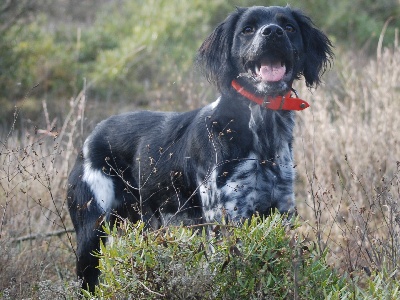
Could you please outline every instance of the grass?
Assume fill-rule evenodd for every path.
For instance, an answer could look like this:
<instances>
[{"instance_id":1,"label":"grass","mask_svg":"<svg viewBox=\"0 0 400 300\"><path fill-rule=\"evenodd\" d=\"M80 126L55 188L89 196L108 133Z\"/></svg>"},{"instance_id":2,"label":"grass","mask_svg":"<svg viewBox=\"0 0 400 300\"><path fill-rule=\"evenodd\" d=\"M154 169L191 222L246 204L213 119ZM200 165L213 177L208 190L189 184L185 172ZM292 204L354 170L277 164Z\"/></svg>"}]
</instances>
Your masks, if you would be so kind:
<instances>
[{"instance_id":1,"label":"grass","mask_svg":"<svg viewBox=\"0 0 400 300\"><path fill-rule=\"evenodd\" d=\"M311 108L297 114L296 138L294 146L298 177L296 185L296 195L301 227L297 229L308 243L312 243L319 253L325 253L327 264L341 274L347 274L354 297L369 299L395 299L398 288L392 281L400 279L398 272L400 242L399 238L400 214L399 208L400 190L399 174L400 170L400 119L397 114L400 109L400 47L380 49L377 58L361 58L349 53L337 53L335 68L325 75L325 84L311 93L301 83L296 87L300 95L312 104ZM83 92L70 101L70 111L66 113L62 124L48 115L46 103L43 103L43 127L37 128L27 125L18 128L11 125L2 134L0 148L0 298L8 299L29 298L38 299L75 298L79 292L75 278L74 234L70 232L71 226L65 200L66 178L87 130L85 105L93 105ZM182 81L181 98L187 100L193 92L192 83ZM23 105L15 111L14 122L22 122ZM194 106L193 102L181 101L179 106L182 110ZM171 105L157 102L151 105L153 109L162 109Z\"/></svg>"},{"instance_id":2,"label":"grass","mask_svg":"<svg viewBox=\"0 0 400 300\"><path fill-rule=\"evenodd\" d=\"M54 294L62 294L63 289L68 294L74 295L67 291L73 287L73 291L78 291L74 282L74 237L71 233L71 225L65 200L65 192L66 180L72 159L75 154L73 143L79 135L78 131L80 127L78 123L83 113L84 94L83 93L71 102L71 110L68 114L64 125L57 131L49 118L45 103L43 107L46 123L44 129L38 128L19 130L12 128L1 141L0 170L0 205L1 209L0 222L0 283L1 289L0 296L11 299L43 295L47 298L52 298ZM17 121L20 110L16 108L15 121Z\"/></svg>"},{"instance_id":3,"label":"grass","mask_svg":"<svg viewBox=\"0 0 400 300\"><path fill-rule=\"evenodd\" d=\"M398 47L394 50L384 49L380 61L373 60L364 62L363 67L356 67L354 58L344 56L339 62L340 71L333 75L340 79L340 84L314 92L313 109L299 116L299 137L296 141L295 149L301 152L297 157L299 182L306 189L298 187L296 191L304 191L297 197L300 213L309 220L321 248L329 247L340 267L352 272L365 268L380 270L386 262L394 269L398 261L399 238L398 240L399 224L399 158L400 148L398 130L400 123L397 113L400 107L398 96L399 88L399 75L400 51Z\"/></svg>"}]
</instances>

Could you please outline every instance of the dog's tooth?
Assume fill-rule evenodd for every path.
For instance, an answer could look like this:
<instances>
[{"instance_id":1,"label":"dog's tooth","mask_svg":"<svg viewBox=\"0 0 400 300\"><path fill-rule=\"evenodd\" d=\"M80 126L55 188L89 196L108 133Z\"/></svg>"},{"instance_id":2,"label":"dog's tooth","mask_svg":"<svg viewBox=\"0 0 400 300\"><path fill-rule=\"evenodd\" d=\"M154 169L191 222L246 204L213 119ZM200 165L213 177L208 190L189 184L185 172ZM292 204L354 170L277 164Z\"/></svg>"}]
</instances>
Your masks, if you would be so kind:
<instances>
[{"instance_id":1,"label":"dog's tooth","mask_svg":"<svg viewBox=\"0 0 400 300\"><path fill-rule=\"evenodd\" d=\"M255 67L255 70L256 74L260 74L260 68L257 64Z\"/></svg>"}]
</instances>

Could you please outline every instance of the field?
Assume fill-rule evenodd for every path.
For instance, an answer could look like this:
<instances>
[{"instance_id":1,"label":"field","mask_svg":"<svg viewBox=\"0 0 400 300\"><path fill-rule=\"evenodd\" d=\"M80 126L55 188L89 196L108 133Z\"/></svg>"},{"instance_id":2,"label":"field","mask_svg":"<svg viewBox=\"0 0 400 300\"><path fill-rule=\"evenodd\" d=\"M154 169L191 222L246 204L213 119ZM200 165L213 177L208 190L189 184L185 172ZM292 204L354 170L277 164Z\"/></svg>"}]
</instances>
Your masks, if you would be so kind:
<instances>
[{"instance_id":1,"label":"field","mask_svg":"<svg viewBox=\"0 0 400 300\"><path fill-rule=\"evenodd\" d=\"M353 50L337 48L334 66L324 75L324 83L317 90L309 90L301 82L295 87L300 95L311 104L310 108L297 114L294 151L297 165L296 198L302 233L321 253L326 251L329 264L341 273L360 280L361 284L370 276L382 272L399 281L398 267L400 260L400 129L400 48L397 37L387 47L378 42L375 55L361 55ZM110 107L110 101L102 102L90 97L89 89L91 82L85 83L79 92L63 96L64 106L62 113L56 113L49 98L35 104L39 122L30 122L26 116L31 113L31 95L35 93L35 87L28 89L2 127L0 143L0 298L9 299L59 299L74 298L79 291L75 276L75 239L65 199L66 180L83 140L95 123L108 114L143 107L118 100L118 109ZM167 110L189 110L213 101L216 96L215 91L192 69L184 79L175 69L164 84L171 95L163 97L156 93L150 95L155 101L146 102L145 108ZM173 100L176 93L180 100Z\"/></svg>"}]
</instances>

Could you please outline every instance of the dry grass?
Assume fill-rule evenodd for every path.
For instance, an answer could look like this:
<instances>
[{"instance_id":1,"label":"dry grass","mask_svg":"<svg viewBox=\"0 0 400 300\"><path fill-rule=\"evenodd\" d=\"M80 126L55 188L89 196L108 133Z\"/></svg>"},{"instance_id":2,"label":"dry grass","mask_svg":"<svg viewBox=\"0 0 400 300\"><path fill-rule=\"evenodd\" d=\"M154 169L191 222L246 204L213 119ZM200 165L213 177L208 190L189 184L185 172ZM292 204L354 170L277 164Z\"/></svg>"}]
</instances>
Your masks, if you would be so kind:
<instances>
[{"instance_id":1,"label":"dry grass","mask_svg":"<svg viewBox=\"0 0 400 300\"><path fill-rule=\"evenodd\" d=\"M317 242L322 249L328 247L335 255L332 260L345 270L352 272L363 269L368 273L374 269L380 270L384 267L393 270L397 267L400 243L399 236L400 215L399 206L400 186L399 181L400 161L400 119L398 115L400 107L400 48L384 49L379 61L375 60L361 62L347 55L339 58L334 72L327 74L327 86L313 93L312 108L299 116L298 136L295 147L299 176L297 200L300 214L313 229Z\"/></svg>"},{"instance_id":2,"label":"dry grass","mask_svg":"<svg viewBox=\"0 0 400 300\"><path fill-rule=\"evenodd\" d=\"M360 270L367 273L384 268L394 271L399 261L399 230L400 216L398 207L400 194L399 172L400 148L400 119L397 115L400 108L400 48L383 50L378 61L374 59L364 61L346 54L338 55L334 69L325 76L326 84L311 94L304 86L299 89L300 95L312 104L311 108L298 114L298 122L295 145L298 179L296 190L299 213L305 224L303 228L321 249L331 249L331 261L343 270L355 273ZM71 100L71 109L61 127L53 130L54 123L48 115L44 104L46 128L38 129L12 130L1 139L0 154L0 296L9 299L28 297L45 299L70 297L77 290L74 281L74 235L68 232L71 226L65 201L66 178L84 133L84 122L85 94L81 93L77 98ZM181 88L182 97L181 108L192 107L194 102L188 101L193 90L189 84L186 90ZM65 234L52 234L61 231Z\"/></svg>"},{"instance_id":3,"label":"dry grass","mask_svg":"<svg viewBox=\"0 0 400 300\"><path fill-rule=\"evenodd\" d=\"M79 130L83 113L85 96L82 92L77 98L71 100L71 108L62 127L57 130L54 126L56 120L51 121L47 113L46 104L43 103L46 125L45 129L36 128L20 130L11 129L5 138L1 140L0 151L0 267L0 297L14 299L41 295L47 299L61 296L65 294L73 295L73 291L77 291L76 284L67 282L75 279L74 270L74 237L71 233L71 225L65 199L66 180L70 166L71 157L76 155L72 142L80 136ZM15 116L17 121L19 111L17 108Z\"/></svg>"}]
</instances>

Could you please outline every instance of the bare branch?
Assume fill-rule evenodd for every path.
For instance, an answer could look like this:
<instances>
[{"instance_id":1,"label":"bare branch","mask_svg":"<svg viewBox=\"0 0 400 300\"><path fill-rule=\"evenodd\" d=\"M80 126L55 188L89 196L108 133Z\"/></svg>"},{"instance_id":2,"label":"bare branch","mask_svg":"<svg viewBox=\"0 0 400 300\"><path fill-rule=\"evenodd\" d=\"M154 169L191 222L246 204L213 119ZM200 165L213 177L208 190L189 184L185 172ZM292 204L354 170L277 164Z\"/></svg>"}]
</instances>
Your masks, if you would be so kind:
<instances>
[{"instance_id":1,"label":"bare branch","mask_svg":"<svg viewBox=\"0 0 400 300\"><path fill-rule=\"evenodd\" d=\"M66 229L61 230L45 233L39 233L30 235L26 235L12 240L13 243L21 242L31 240L35 240L35 239L51 237L56 236L60 236L69 233L75 232L76 231L72 228L68 228Z\"/></svg>"}]
</instances>

